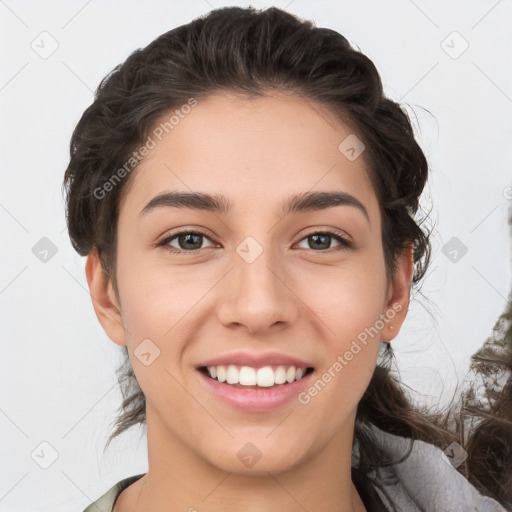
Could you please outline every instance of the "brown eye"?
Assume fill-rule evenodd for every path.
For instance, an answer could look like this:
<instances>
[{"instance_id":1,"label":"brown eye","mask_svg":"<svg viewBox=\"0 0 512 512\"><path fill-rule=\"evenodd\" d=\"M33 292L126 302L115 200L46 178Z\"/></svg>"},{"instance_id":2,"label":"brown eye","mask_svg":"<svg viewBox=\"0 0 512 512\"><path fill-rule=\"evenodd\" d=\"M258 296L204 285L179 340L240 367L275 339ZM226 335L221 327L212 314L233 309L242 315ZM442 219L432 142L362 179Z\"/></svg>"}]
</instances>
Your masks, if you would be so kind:
<instances>
[{"instance_id":1,"label":"brown eye","mask_svg":"<svg viewBox=\"0 0 512 512\"><path fill-rule=\"evenodd\" d=\"M204 233L197 231L182 231L173 234L158 243L158 246L163 246L171 252L192 252L198 250L200 250L204 239L210 240ZM178 247L171 244L175 239Z\"/></svg>"},{"instance_id":2,"label":"brown eye","mask_svg":"<svg viewBox=\"0 0 512 512\"><path fill-rule=\"evenodd\" d=\"M338 243L339 250L343 250L348 248L352 248L353 244L344 236L338 232L330 231L324 231L320 232L315 232L309 234L301 240L308 240L308 248L318 251L323 252L331 247L332 238L339 242Z\"/></svg>"}]
</instances>

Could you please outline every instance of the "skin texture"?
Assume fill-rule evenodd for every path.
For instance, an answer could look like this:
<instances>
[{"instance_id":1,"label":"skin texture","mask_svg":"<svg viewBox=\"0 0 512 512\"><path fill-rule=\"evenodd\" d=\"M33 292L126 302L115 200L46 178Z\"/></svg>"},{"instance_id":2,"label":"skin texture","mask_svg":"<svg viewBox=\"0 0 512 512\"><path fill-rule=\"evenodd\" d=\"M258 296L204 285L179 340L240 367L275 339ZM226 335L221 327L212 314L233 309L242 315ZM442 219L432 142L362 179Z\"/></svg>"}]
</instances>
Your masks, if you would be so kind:
<instances>
[{"instance_id":1,"label":"skin texture","mask_svg":"<svg viewBox=\"0 0 512 512\"><path fill-rule=\"evenodd\" d=\"M320 105L295 95L274 94L253 100L219 93L201 101L150 153L133 174L121 204L118 225L117 276L120 302L116 299L111 281L102 274L95 250L87 256L86 274L96 314L110 340L121 346L127 345L136 376L147 400L148 474L125 490L116 503L115 512L151 510L245 511L294 512L301 510L333 512L365 510L349 475L356 407L368 385L376 365L380 340L389 341L397 335L407 312L413 264L411 251L400 256L393 282L386 282L379 206L361 156L350 162L337 147L352 132ZM353 358L307 405L295 400L269 413L242 412L220 402L201 382L195 367L208 359L240 350L259 352L276 351L296 356L314 365L317 379L350 348L352 341L395 305L401 309ZM155 195L173 190L225 194L235 206L226 214L183 208L161 207L141 216L140 212ZM368 211L369 222L358 209L346 205L282 216L279 205L291 195L310 191L345 191L358 198ZM176 231L202 229L208 236L181 246L177 237L167 245L183 253L175 254L155 244ZM318 250L309 236L330 229L337 229L354 241L356 248L346 248L334 237ZM151 339L161 354L147 367L133 353L143 339ZM235 250L248 235L255 239L264 252L249 264ZM263 454L253 468L244 467L236 453L249 441ZM192 253L194 242L201 248Z\"/></svg>"}]
</instances>

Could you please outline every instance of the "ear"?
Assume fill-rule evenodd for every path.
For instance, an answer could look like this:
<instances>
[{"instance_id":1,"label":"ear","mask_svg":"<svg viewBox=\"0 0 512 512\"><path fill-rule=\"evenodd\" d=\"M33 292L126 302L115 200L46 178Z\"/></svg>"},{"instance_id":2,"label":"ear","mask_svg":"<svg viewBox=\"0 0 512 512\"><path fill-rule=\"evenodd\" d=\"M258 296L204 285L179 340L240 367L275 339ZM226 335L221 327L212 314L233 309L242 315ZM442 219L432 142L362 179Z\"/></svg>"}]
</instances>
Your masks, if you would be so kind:
<instances>
[{"instance_id":1,"label":"ear","mask_svg":"<svg viewBox=\"0 0 512 512\"><path fill-rule=\"evenodd\" d=\"M95 248L88 254L85 268L86 276L94 309L98 319L108 337L115 343L121 346L126 346L126 333L123 324L121 314L121 310L116 298L111 279L105 275L101 266L101 261Z\"/></svg>"},{"instance_id":2,"label":"ear","mask_svg":"<svg viewBox=\"0 0 512 512\"><path fill-rule=\"evenodd\" d=\"M397 267L393 278L388 290L386 310L383 312L387 320L386 325L382 330L380 335L381 341L391 341L398 333L407 315L410 299L410 290L414 268L414 246L411 242L404 251L397 256Z\"/></svg>"}]
</instances>

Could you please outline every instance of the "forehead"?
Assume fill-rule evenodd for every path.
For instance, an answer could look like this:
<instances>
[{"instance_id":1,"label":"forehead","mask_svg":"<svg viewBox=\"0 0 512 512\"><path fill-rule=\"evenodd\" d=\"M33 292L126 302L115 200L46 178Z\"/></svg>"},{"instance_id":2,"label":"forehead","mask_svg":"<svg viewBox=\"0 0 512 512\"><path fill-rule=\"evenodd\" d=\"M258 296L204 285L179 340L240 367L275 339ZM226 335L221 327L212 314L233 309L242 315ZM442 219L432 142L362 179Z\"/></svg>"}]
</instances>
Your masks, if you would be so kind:
<instances>
[{"instance_id":1,"label":"forehead","mask_svg":"<svg viewBox=\"0 0 512 512\"><path fill-rule=\"evenodd\" d=\"M283 197L318 190L338 190L354 195L365 205L370 217L378 215L378 204L369 179L363 153L357 158L347 159L346 141L351 142L356 135L328 109L320 104L297 95L274 94L270 96L249 98L227 93L219 93L198 101L196 106L169 121L173 113L167 113L154 125L151 136L155 146L134 171L121 205L121 212L127 209L138 214L153 197L167 191L195 191L227 195L237 207L260 204L268 208L273 203L281 205Z\"/></svg>"}]
</instances>

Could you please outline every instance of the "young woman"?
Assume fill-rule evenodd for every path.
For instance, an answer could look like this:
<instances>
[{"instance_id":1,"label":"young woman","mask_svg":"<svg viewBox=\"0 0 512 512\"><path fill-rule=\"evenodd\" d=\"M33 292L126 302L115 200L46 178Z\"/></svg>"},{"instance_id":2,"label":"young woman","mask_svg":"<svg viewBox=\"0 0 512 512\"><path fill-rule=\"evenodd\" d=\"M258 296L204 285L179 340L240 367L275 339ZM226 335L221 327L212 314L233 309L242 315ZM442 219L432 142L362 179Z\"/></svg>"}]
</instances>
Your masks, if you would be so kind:
<instances>
[{"instance_id":1,"label":"young woman","mask_svg":"<svg viewBox=\"0 0 512 512\"><path fill-rule=\"evenodd\" d=\"M462 456L471 441L441 421L414 409L390 373L391 343L406 318L411 290L424 276L430 257L429 236L414 218L429 170L404 109L384 96L380 77L372 62L333 30L318 28L279 9L222 8L164 34L143 49L134 52L100 84L93 104L85 111L72 136L70 162L65 175L69 235L76 250L87 257L86 273L95 312L107 335L126 352L120 380L125 398L112 439L134 424L147 422L148 472L122 480L86 509L120 512L163 511L381 511L501 511L512 502L510 465L490 449L473 464ZM490 415L511 448L510 415L497 419ZM496 471L492 485L484 482L490 468Z\"/></svg>"}]
</instances>

